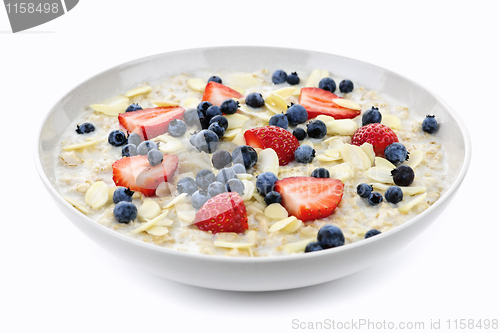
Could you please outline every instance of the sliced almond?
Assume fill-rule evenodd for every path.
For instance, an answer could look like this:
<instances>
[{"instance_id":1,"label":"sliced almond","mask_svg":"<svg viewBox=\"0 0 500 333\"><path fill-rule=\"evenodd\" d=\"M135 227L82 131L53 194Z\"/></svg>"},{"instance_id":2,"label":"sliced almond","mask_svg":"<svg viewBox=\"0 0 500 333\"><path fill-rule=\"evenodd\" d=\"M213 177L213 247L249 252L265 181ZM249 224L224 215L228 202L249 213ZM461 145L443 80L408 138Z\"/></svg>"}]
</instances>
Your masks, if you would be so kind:
<instances>
[{"instance_id":1,"label":"sliced almond","mask_svg":"<svg viewBox=\"0 0 500 333\"><path fill-rule=\"evenodd\" d=\"M315 238L312 238L308 239L302 240L298 242L290 243L286 244L283 248L285 252L290 253L299 252L304 251L307 245L312 242L316 241L316 239Z\"/></svg>"},{"instance_id":2,"label":"sliced almond","mask_svg":"<svg viewBox=\"0 0 500 333\"><path fill-rule=\"evenodd\" d=\"M400 129L401 127L401 121L397 116L389 114L382 114L382 118L381 123L382 124L392 129Z\"/></svg>"},{"instance_id":3,"label":"sliced almond","mask_svg":"<svg viewBox=\"0 0 500 333\"><path fill-rule=\"evenodd\" d=\"M286 111L288 107L288 105L284 98L281 96L272 92L270 95L274 105L275 106L279 108L283 111Z\"/></svg>"},{"instance_id":4,"label":"sliced almond","mask_svg":"<svg viewBox=\"0 0 500 333\"><path fill-rule=\"evenodd\" d=\"M138 210L138 218L143 221L152 219L159 215L161 213L161 209L159 205L156 201L150 199L146 199Z\"/></svg>"},{"instance_id":5,"label":"sliced almond","mask_svg":"<svg viewBox=\"0 0 500 333\"><path fill-rule=\"evenodd\" d=\"M371 162L371 165L373 165L375 160L375 153L373 149L373 145L367 142L364 142L360 147L365 153L367 155Z\"/></svg>"},{"instance_id":6,"label":"sliced almond","mask_svg":"<svg viewBox=\"0 0 500 333\"><path fill-rule=\"evenodd\" d=\"M152 100L151 103L152 103L159 107L180 106L180 103L176 101L168 100Z\"/></svg>"},{"instance_id":7,"label":"sliced almond","mask_svg":"<svg viewBox=\"0 0 500 333\"><path fill-rule=\"evenodd\" d=\"M342 182L346 182L346 181L354 176L354 172L351 166L347 163L342 163L329 168L330 176L332 178L338 179L342 181Z\"/></svg>"},{"instance_id":8,"label":"sliced almond","mask_svg":"<svg viewBox=\"0 0 500 333\"><path fill-rule=\"evenodd\" d=\"M292 95L295 96L300 96L301 92L301 88L295 88L295 90Z\"/></svg>"},{"instance_id":9,"label":"sliced almond","mask_svg":"<svg viewBox=\"0 0 500 333\"><path fill-rule=\"evenodd\" d=\"M334 160L338 160L343 158L341 157L340 153L340 149L327 149L326 151L325 149L325 154L330 157Z\"/></svg>"},{"instance_id":10,"label":"sliced almond","mask_svg":"<svg viewBox=\"0 0 500 333\"><path fill-rule=\"evenodd\" d=\"M269 110L275 114L280 114L284 111L282 109L278 107L273 105L270 103L265 103L265 107Z\"/></svg>"},{"instance_id":11,"label":"sliced almond","mask_svg":"<svg viewBox=\"0 0 500 333\"><path fill-rule=\"evenodd\" d=\"M403 214L407 214L410 210L413 207L424 200L425 200L427 193L424 193L403 206L402 206L398 208L399 212Z\"/></svg>"},{"instance_id":12,"label":"sliced almond","mask_svg":"<svg viewBox=\"0 0 500 333\"><path fill-rule=\"evenodd\" d=\"M295 93L294 92L296 88L294 87L287 87L283 88L273 91L274 93L284 98L286 98L293 95L291 94Z\"/></svg>"},{"instance_id":13,"label":"sliced almond","mask_svg":"<svg viewBox=\"0 0 500 333\"><path fill-rule=\"evenodd\" d=\"M129 99L128 97L121 95L119 95L112 98L106 100L101 104L112 105L117 105L124 104L128 105L130 104Z\"/></svg>"},{"instance_id":14,"label":"sliced almond","mask_svg":"<svg viewBox=\"0 0 500 333\"><path fill-rule=\"evenodd\" d=\"M281 204L277 203L273 203L266 207L264 211L264 215L269 218L271 219L278 220L282 220L287 218L288 217L288 213L287 211Z\"/></svg>"},{"instance_id":15,"label":"sliced almond","mask_svg":"<svg viewBox=\"0 0 500 333\"><path fill-rule=\"evenodd\" d=\"M69 145L61 148L64 149L62 150L68 151L80 149L90 147L95 145L99 142L95 140L88 140L88 141L76 144Z\"/></svg>"},{"instance_id":16,"label":"sliced almond","mask_svg":"<svg viewBox=\"0 0 500 333\"><path fill-rule=\"evenodd\" d=\"M183 193L179 195L172 200L163 207L165 209L169 208L180 202L184 201L187 196L187 193Z\"/></svg>"},{"instance_id":17,"label":"sliced almond","mask_svg":"<svg viewBox=\"0 0 500 333\"><path fill-rule=\"evenodd\" d=\"M320 155L316 155L316 157L318 161L327 162L331 162L339 159L337 158L331 157L325 154L318 154Z\"/></svg>"},{"instance_id":18,"label":"sliced almond","mask_svg":"<svg viewBox=\"0 0 500 333\"><path fill-rule=\"evenodd\" d=\"M307 79L305 85L305 87L318 87L319 83L320 80L324 78L329 76L329 75L328 71L319 69L315 69L317 70L313 70Z\"/></svg>"},{"instance_id":19,"label":"sliced almond","mask_svg":"<svg viewBox=\"0 0 500 333\"><path fill-rule=\"evenodd\" d=\"M316 117L317 120L321 120L322 121L326 124L330 122L331 121L335 120L335 118L331 116L324 115L320 115Z\"/></svg>"},{"instance_id":20,"label":"sliced almond","mask_svg":"<svg viewBox=\"0 0 500 333\"><path fill-rule=\"evenodd\" d=\"M163 226L156 225L146 230L147 233L151 235L158 236L162 236L168 233L168 229L167 228Z\"/></svg>"},{"instance_id":21,"label":"sliced almond","mask_svg":"<svg viewBox=\"0 0 500 333\"><path fill-rule=\"evenodd\" d=\"M391 162L384 158L379 157L375 157L374 162L375 162L375 166L379 168L386 168L390 171L396 168L396 166L391 163Z\"/></svg>"},{"instance_id":22,"label":"sliced almond","mask_svg":"<svg viewBox=\"0 0 500 333\"><path fill-rule=\"evenodd\" d=\"M231 130L237 128L241 128L245 122L249 120L249 118L241 114L236 113L236 114L227 115L225 116L228 121L228 126L227 130Z\"/></svg>"},{"instance_id":23,"label":"sliced almond","mask_svg":"<svg viewBox=\"0 0 500 333\"><path fill-rule=\"evenodd\" d=\"M108 199L108 187L106 183L102 181L96 181L87 191L85 197L86 202L90 207L94 209L98 209L102 207L107 203Z\"/></svg>"},{"instance_id":24,"label":"sliced almond","mask_svg":"<svg viewBox=\"0 0 500 333\"><path fill-rule=\"evenodd\" d=\"M414 150L410 152L408 161L405 161L403 164L410 166L413 170L414 169L422 162L424 154L423 151L419 150Z\"/></svg>"},{"instance_id":25,"label":"sliced almond","mask_svg":"<svg viewBox=\"0 0 500 333\"><path fill-rule=\"evenodd\" d=\"M256 244L252 243L240 243L228 242L218 241L214 241L214 246L219 247L227 248L240 249L244 249L252 247Z\"/></svg>"},{"instance_id":26,"label":"sliced almond","mask_svg":"<svg viewBox=\"0 0 500 333\"><path fill-rule=\"evenodd\" d=\"M84 205L69 197L65 196L63 198L69 203L81 212L85 214L88 214L90 211Z\"/></svg>"},{"instance_id":27,"label":"sliced almond","mask_svg":"<svg viewBox=\"0 0 500 333\"><path fill-rule=\"evenodd\" d=\"M254 177L253 176L252 174L245 173L243 174L236 174L236 177L241 180L250 180Z\"/></svg>"},{"instance_id":28,"label":"sliced almond","mask_svg":"<svg viewBox=\"0 0 500 333\"><path fill-rule=\"evenodd\" d=\"M271 232L275 232L281 230L287 226L289 224L295 220L297 220L298 219L294 216L289 216L289 217L274 223L269 229L268 231Z\"/></svg>"},{"instance_id":29,"label":"sliced almond","mask_svg":"<svg viewBox=\"0 0 500 333\"><path fill-rule=\"evenodd\" d=\"M353 101L347 99L339 98L335 98L334 100L333 98L333 103L337 104L338 106L350 109L355 110L361 111L362 109L361 105Z\"/></svg>"},{"instance_id":30,"label":"sliced almond","mask_svg":"<svg viewBox=\"0 0 500 333\"><path fill-rule=\"evenodd\" d=\"M255 191L255 187L254 183L248 180L244 179L241 180L244 186L244 192L242 196L240 197L244 200L242 201L247 201L253 198L253 195Z\"/></svg>"},{"instance_id":31,"label":"sliced almond","mask_svg":"<svg viewBox=\"0 0 500 333\"><path fill-rule=\"evenodd\" d=\"M346 135L352 136L358 130L359 126L354 120L350 119L341 119L337 120L331 121L326 124L327 126L327 133L331 135Z\"/></svg>"},{"instance_id":32,"label":"sliced almond","mask_svg":"<svg viewBox=\"0 0 500 333\"><path fill-rule=\"evenodd\" d=\"M234 128L234 129L226 131L223 138L226 140L230 140L234 139L237 134L242 132L242 129L240 128Z\"/></svg>"},{"instance_id":33,"label":"sliced almond","mask_svg":"<svg viewBox=\"0 0 500 333\"><path fill-rule=\"evenodd\" d=\"M176 139L177 140L172 140L166 143L161 143L158 148L158 149L164 153L175 153L185 149L184 145L180 140Z\"/></svg>"},{"instance_id":34,"label":"sliced almond","mask_svg":"<svg viewBox=\"0 0 500 333\"><path fill-rule=\"evenodd\" d=\"M207 81L199 78L191 78L187 80L187 86L191 89L195 91L202 92L204 92L205 88L207 84Z\"/></svg>"},{"instance_id":35,"label":"sliced almond","mask_svg":"<svg viewBox=\"0 0 500 333\"><path fill-rule=\"evenodd\" d=\"M277 154L274 150L270 148L266 148L259 153L257 161L256 168L262 172L271 172L276 175L278 174L279 170L279 159Z\"/></svg>"},{"instance_id":36,"label":"sliced almond","mask_svg":"<svg viewBox=\"0 0 500 333\"><path fill-rule=\"evenodd\" d=\"M371 167L371 161L363 150L358 146L353 145L349 144L344 144L340 150L341 155L343 160L351 165L353 168L361 170L366 170Z\"/></svg>"},{"instance_id":37,"label":"sliced almond","mask_svg":"<svg viewBox=\"0 0 500 333\"><path fill-rule=\"evenodd\" d=\"M414 195L424 193L428 190L425 186L403 186L401 187L400 187L404 195ZM385 192L389 186L389 185L378 183L373 183L372 185L374 189L380 190Z\"/></svg>"},{"instance_id":38,"label":"sliced almond","mask_svg":"<svg viewBox=\"0 0 500 333\"><path fill-rule=\"evenodd\" d=\"M375 181L388 184L394 184L393 178L391 174L389 169L387 168L386 168L373 167L368 169L365 173L366 176L371 179Z\"/></svg>"},{"instance_id":39,"label":"sliced almond","mask_svg":"<svg viewBox=\"0 0 500 333\"><path fill-rule=\"evenodd\" d=\"M137 228L131 231L132 234L137 234L150 228L154 226L158 222L162 220L168 215L169 211L170 210L164 210L163 212L154 218L142 224Z\"/></svg>"},{"instance_id":40,"label":"sliced almond","mask_svg":"<svg viewBox=\"0 0 500 333\"><path fill-rule=\"evenodd\" d=\"M261 85L264 81L264 80L251 73L245 73L241 74L234 74L230 75L225 78L225 82L227 85L232 87L235 86L239 87L243 89L247 89L253 87Z\"/></svg>"},{"instance_id":41,"label":"sliced almond","mask_svg":"<svg viewBox=\"0 0 500 333\"><path fill-rule=\"evenodd\" d=\"M93 110L104 114L110 116L116 116L120 114L125 112L129 105L124 103L120 103L120 104L109 105L105 104L94 104L90 105L90 106Z\"/></svg>"},{"instance_id":42,"label":"sliced almond","mask_svg":"<svg viewBox=\"0 0 500 333\"><path fill-rule=\"evenodd\" d=\"M176 209L177 215L180 221L184 223L184 225L193 223L195 219L196 215L196 212L191 210L183 209L178 210L176 205Z\"/></svg>"},{"instance_id":43,"label":"sliced almond","mask_svg":"<svg viewBox=\"0 0 500 333\"><path fill-rule=\"evenodd\" d=\"M195 108L200 102L201 101L197 98L188 98L182 102L182 106L187 109L190 108Z\"/></svg>"},{"instance_id":44,"label":"sliced almond","mask_svg":"<svg viewBox=\"0 0 500 333\"><path fill-rule=\"evenodd\" d=\"M172 226L174 222L174 220L167 218L163 218L163 219L157 222L156 225L159 226L163 226L167 227L168 226Z\"/></svg>"},{"instance_id":45,"label":"sliced almond","mask_svg":"<svg viewBox=\"0 0 500 333\"><path fill-rule=\"evenodd\" d=\"M231 142L237 145L237 146L246 145L246 141L242 132L243 131L241 131L237 133Z\"/></svg>"},{"instance_id":46,"label":"sliced almond","mask_svg":"<svg viewBox=\"0 0 500 333\"><path fill-rule=\"evenodd\" d=\"M281 229L282 232L287 233L293 233L297 231L303 224L304 223L300 220L296 219L286 225L285 227Z\"/></svg>"},{"instance_id":47,"label":"sliced almond","mask_svg":"<svg viewBox=\"0 0 500 333\"><path fill-rule=\"evenodd\" d=\"M130 97L142 94L144 94L148 93L152 91L152 87L148 85L147 86L137 87L132 89L128 91L124 94L126 97Z\"/></svg>"}]
</instances>

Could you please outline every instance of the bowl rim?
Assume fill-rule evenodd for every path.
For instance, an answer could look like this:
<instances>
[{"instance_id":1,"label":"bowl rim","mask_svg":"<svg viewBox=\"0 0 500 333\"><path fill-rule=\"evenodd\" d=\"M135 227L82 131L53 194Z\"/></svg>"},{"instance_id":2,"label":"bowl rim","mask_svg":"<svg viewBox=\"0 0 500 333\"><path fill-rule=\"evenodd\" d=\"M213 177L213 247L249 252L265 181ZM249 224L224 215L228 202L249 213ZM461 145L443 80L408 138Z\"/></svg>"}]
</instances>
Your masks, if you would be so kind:
<instances>
[{"instance_id":1,"label":"bowl rim","mask_svg":"<svg viewBox=\"0 0 500 333\"><path fill-rule=\"evenodd\" d=\"M151 250L188 259L216 262L241 263L245 264L308 260L308 258L317 258L332 255L368 245L374 242L379 242L388 237L400 232L421 220L438 208L453 195L463 180L469 168L471 157L471 142L470 135L463 120L450 106L434 93L412 80L404 76L382 67L351 58L329 53L296 48L257 46L219 46L213 47L193 48L161 53L132 60L112 67L102 71L81 82L72 88L56 102L44 117L37 133L34 152L35 165L39 175L46 188L58 202L81 216L83 221L98 229L133 245L142 247ZM201 52L214 49L245 49L254 52L260 49L270 49L285 52L295 52L299 51L322 56L333 56L383 70L420 88L441 103L449 114L457 123L460 128L464 141L464 159L462 167L455 180L444 194L432 205L423 212L402 224L388 231L373 237L338 247L310 253L306 255L302 253L292 253L288 255L261 257L235 257L211 255L179 251L144 242L118 232L98 223L79 211L63 198L49 180L43 168L40 158L40 140L43 128L49 118L57 109L59 104L73 93L80 86L108 72L122 68L138 65L145 62L171 55L193 52Z\"/></svg>"}]
</instances>

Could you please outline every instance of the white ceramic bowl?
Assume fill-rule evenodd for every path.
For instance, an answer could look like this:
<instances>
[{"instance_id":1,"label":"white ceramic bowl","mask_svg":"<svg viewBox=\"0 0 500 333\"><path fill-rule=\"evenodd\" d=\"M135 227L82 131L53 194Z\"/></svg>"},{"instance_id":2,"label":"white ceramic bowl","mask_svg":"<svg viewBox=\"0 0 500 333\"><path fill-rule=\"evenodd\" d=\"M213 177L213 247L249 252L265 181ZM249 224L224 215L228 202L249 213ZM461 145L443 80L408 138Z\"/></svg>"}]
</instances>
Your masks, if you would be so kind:
<instances>
[{"instance_id":1,"label":"white ceramic bowl","mask_svg":"<svg viewBox=\"0 0 500 333\"><path fill-rule=\"evenodd\" d=\"M264 47L220 47L188 50L157 55L130 62L110 69L87 80L61 98L49 113L41 127L35 157L37 168L44 184L58 206L72 223L98 244L118 257L154 274L179 282L209 288L245 291L264 291L297 288L327 282L356 272L376 263L407 244L418 235L440 215L454 196L468 169L471 153L471 144L465 125L455 113L433 94L411 81L385 69L355 60L333 55L302 50ZM54 151L62 133L83 108L88 105L125 91L144 81L153 81L173 75L198 69L254 71L263 68L271 70L282 68L299 68L310 71L318 68L325 69L339 77L344 77L371 90L377 90L405 103L423 119L426 114L435 114L440 123L440 129L436 135L446 151L449 165L446 187L440 199L424 212L406 223L376 237L332 249L300 255L262 258L240 258L211 256L178 252L136 240L113 231L93 221L78 211L63 199L56 189L53 160Z\"/></svg>"}]
</instances>

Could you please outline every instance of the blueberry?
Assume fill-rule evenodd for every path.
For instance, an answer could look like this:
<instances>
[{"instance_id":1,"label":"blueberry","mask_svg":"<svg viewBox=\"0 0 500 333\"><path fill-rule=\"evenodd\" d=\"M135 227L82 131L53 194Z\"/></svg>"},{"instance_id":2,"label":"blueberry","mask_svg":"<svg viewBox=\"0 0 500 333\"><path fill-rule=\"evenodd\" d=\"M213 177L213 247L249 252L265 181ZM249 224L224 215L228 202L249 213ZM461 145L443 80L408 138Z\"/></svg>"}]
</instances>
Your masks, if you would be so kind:
<instances>
[{"instance_id":1,"label":"blueberry","mask_svg":"<svg viewBox=\"0 0 500 333\"><path fill-rule=\"evenodd\" d=\"M135 133L130 133L127 139L129 144L133 144L137 147L141 144L142 140L141 136L139 134Z\"/></svg>"},{"instance_id":2,"label":"blueberry","mask_svg":"<svg viewBox=\"0 0 500 333\"><path fill-rule=\"evenodd\" d=\"M372 108L364 112L362 118L362 126L363 126L374 123L380 123L382 119L382 116L378 108L373 106Z\"/></svg>"},{"instance_id":3,"label":"blueberry","mask_svg":"<svg viewBox=\"0 0 500 333\"><path fill-rule=\"evenodd\" d=\"M208 108L207 109L205 113L208 118L211 119L216 116L222 116L223 114L220 106L214 105L213 105Z\"/></svg>"},{"instance_id":4,"label":"blueberry","mask_svg":"<svg viewBox=\"0 0 500 333\"><path fill-rule=\"evenodd\" d=\"M112 145L116 147L124 145L127 141L127 137L126 136L122 131L118 130L114 130L109 134L108 138L108 142Z\"/></svg>"},{"instance_id":5,"label":"blueberry","mask_svg":"<svg viewBox=\"0 0 500 333\"><path fill-rule=\"evenodd\" d=\"M86 122L78 126L77 124L77 127L76 132L79 134L85 134L93 132L95 130L95 126L92 123Z\"/></svg>"},{"instance_id":6,"label":"blueberry","mask_svg":"<svg viewBox=\"0 0 500 333\"><path fill-rule=\"evenodd\" d=\"M211 106L212 106L212 103L208 101L203 101L198 104L197 109L203 113L205 115L206 110Z\"/></svg>"},{"instance_id":7,"label":"blueberry","mask_svg":"<svg viewBox=\"0 0 500 333\"><path fill-rule=\"evenodd\" d=\"M188 126L192 126L198 123L199 122L199 118L204 116L204 115L201 111L197 109L192 108L187 110L186 110L183 115L184 121Z\"/></svg>"},{"instance_id":8,"label":"blueberry","mask_svg":"<svg viewBox=\"0 0 500 333\"><path fill-rule=\"evenodd\" d=\"M137 149L136 145L130 143L125 145L122 148L122 157L128 157L137 155Z\"/></svg>"},{"instance_id":9,"label":"blueberry","mask_svg":"<svg viewBox=\"0 0 500 333\"><path fill-rule=\"evenodd\" d=\"M422 123L422 130L427 133L432 134L436 132L438 130L439 126L436 119L434 115L427 115L423 122Z\"/></svg>"},{"instance_id":10,"label":"blueberry","mask_svg":"<svg viewBox=\"0 0 500 333\"><path fill-rule=\"evenodd\" d=\"M242 164L238 164L240 163L233 165L232 168L235 172L237 174L245 174L246 172L245 166Z\"/></svg>"},{"instance_id":11,"label":"blueberry","mask_svg":"<svg viewBox=\"0 0 500 333\"><path fill-rule=\"evenodd\" d=\"M239 107L239 102L234 100L235 99L228 99L224 101L223 101L220 106L223 113L224 114L232 114L236 113Z\"/></svg>"},{"instance_id":12,"label":"blueberry","mask_svg":"<svg viewBox=\"0 0 500 333\"><path fill-rule=\"evenodd\" d=\"M219 116L214 116L214 117L210 119L209 124L217 123L225 129L223 130L227 130L228 126L228 122L227 118L221 115L217 115Z\"/></svg>"},{"instance_id":13,"label":"blueberry","mask_svg":"<svg viewBox=\"0 0 500 333\"><path fill-rule=\"evenodd\" d=\"M153 149L158 149L158 145L155 142L151 141L148 140L143 142L137 146L137 154L140 155L147 155L150 150Z\"/></svg>"},{"instance_id":14,"label":"blueberry","mask_svg":"<svg viewBox=\"0 0 500 333\"><path fill-rule=\"evenodd\" d=\"M168 127L168 131L171 136L176 137L180 137L184 135L187 129L187 127L186 123L182 120L176 119L174 119L169 123Z\"/></svg>"},{"instance_id":15,"label":"blueberry","mask_svg":"<svg viewBox=\"0 0 500 333\"><path fill-rule=\"evenodd\" d=\"M232 159L234 164L235 164L239 163L244 165L247 170L251 169L257 163L258 157L257 153L253 147L242 145L244 146L239 146L234 149L232 153Z\"/></svg>"},{"instance_id":16,"label":"blueberry","mask_svg":"<svg viewBox=\"0 0 500 333\"><path fill-rule=\"evenodd\" d=\"M220 170L221 169L231 164L232 162L232 157L231 155L228 151L222 150L215 152L212 157L212 164L215 168Z\"/></svg>"},{"instance_id":17,"label":"blueberry","mask_svg":"<svg viewBox=\"0 0 500 333\"><path fill-rule=\"evenodd\" d=\"M312 121L306 125L307 131L308 136L312 138L319 139L323 138L327 133L327 127L325 123L323 121L319 120L314 120Z\"/></svg>"},{"instance_id":18,"label":"blueberry","mask_svg":"<svg viewBox=\"0 0 500 333\"><path fill-rule=\"evenodd\" d=\"M177 191L180 193L187 193L188 195L192 195L198 188L196 182L193 178L187 177L183 177L185 178L180 179L177 184Z\"/></svg>"},{"instance_id":19,"label":"blueberry","mask_svg":"<svg viewBox=\"0 0 500 333\"><path fill-rule=\"evenodd\" d=\"M304 129L300 128L295 128L292 134L297 138L297 140L301 141L305 139L307 135L306 131Z\"/></svg>"},{"instance_id":20,"label":"blueberry","mask_svg":"<svg viewBox=\"0 0 500 333\"><path fill-rule=\"evenodd\" d=\"M218 135L214 132L210 130L206 129L204 129L199 132L194 139L195 146L200 152L203 151L207 153L212 153L216 151L219 143L219 139Z\"/></svg>"},{"instance_id":21,"label":"blueberry","mask_svg":"<svg viewBox=\"0 0 500 333\"><path fill-rule=\"evenodd\" d=\"M219 194L226 192L225 186L223 183L216 181L209 185L208 190L209 195L212 197L213 197Z\"/></svg>"},{"instance_id":22,"label":"blueberry","mask_svg":"<svg viewBox=\"0 0 500 333\"><path fill-rule=\"evenodd\" d=\"M147 158L151 166L155 166L161 164L163 161L163 153L157 149L151 149L147 154Z\"/></svg>"},{"instance_id":23,"label":"blueberry","mask_svg":"<svg viewBox=\"0 0 500 333\"><path fill-rule=\"evenodd\" d=\"M117 187L113 193L113 197L112 198L114 203L117 204L120 202L124 201L128 202L132 202L132 197L135 192L123 187Z\"/></svg>"},{"instance_id":24,"label":"blueberry","mask_svg":"<svg viewBox=\"0 0 500 333\"><path fill-rule=\"evenodd\" d=\"M216 122L209 125L208 130L212 131L217 134L218 138L221 140L225 133L225 129L218 123Z\"/></svg>"},{"instance_id":25,"label":"blueberry","mask_svg":"<svg viewBox=\"0 0 500 333\"><path fill-rule=\"evenodd\" d=\"M274 185L275 183L278 179L276 175L274 173L270 172L265 172L258 175L256 181L256 186L258 193L264 196L266 196L269 192L273 191Z\"/></svg>"},{"instance_id":26,"label":"blueberry","mask_svg":"<svg viewBox=\"0 0 500 333\"><path fill-rule=\"evenodd\" d=\"M218 76L214 76L216 75L212 76L209 78L207 83L212 81L217 83L222 84L222 81L220 77Z\"/></svg>"},{"instance_id":27,"label":"blueberry","mask_svg":"<svg viewBox=\"0 0 500 333\"><path fill-rule=\"evenodd\" d=\"M378 230L376 229L372 229L365 233L365 234L364 238L366 239L372 237L376 235L380 234L382 233Z\"/></svg>"},{"instance_id":28,"label":"blueberry","mask_svg":"<svg viewBox=\"0 0 500 333\"><path fill-rule=\"evenodd\" d=\"M415 176L414 172L412 168L406 165L399 165L399 166L392 170L391 173L394 183L399 186L407 186L411 185L413 181Z\"/></svg>"},{"instance_id":29,"label":"blueberry","mask_svg":"<svg viewBox=\"0 0 500 333\"><path fill-rule=\"evenodd\" d=\"M323 249L319 243L320 242L311 242L307 244L305 248L305 253L313 252L323 250Z\"/></svg>"},{"instance_id":30,"label":"blueberry","mask_svg":"<svg viewBox=\"0 0 500 333\"><path fill-rule=\"evenodd\" d=\"M362 183L357 186L357 193L360 197L364 198L368 198L368 197L373 190L373 188L372 186L365 183Z\"/></svg>"},{"instance_id":31,"label":"blueberry","mask_svg":"<svg viewBox=\"0 0 500 333\"><path fill-rule=\"evenodd\" d=\"M308 114L307 111L302 105L298 104L294 104L287 109L286 115L288 119L290 125L295 126L301 123L302 123L306 122L308 118Z\"/></svg>"},{"instance_id":32,"label":"blueberry","mask_svg":"<svg viewBox=\"0 0 500 333\"><path fill-rule=\"evenodd\" d=\"M231 168L226 167L226 168L221 169L218 173L216 177L216 181L222 183L222 184L226 184L228 181L228 180L236 178L236 174L234 170Z\"/></svg>"},{"instance_id":33,"label":"blueberry","mask_svg":"<svg viewBox=\"0 0 500 333\"><path fill-rule=\"evenodd\" d=\"M209 185L215 181L216 179L215 175L211 170L207 169L201 169L196 175L196 182L198 187L203 190L207 190Z\"/></svg>"},{"instance_id":34,"label":"blueberry","mask_svg":"<svg viewBox=\"0 0 500 333\"><path fill-rule=\"evenodd\" d=\"M376 192L371 192L368 197L368 201L369 205L374 206L378 205L378 204L382 203L383 199L382 195L380 193Z\"/></svg>"},{"instance_id":35,"label":"blueberry","mask_svg":"<svg viewBox=\"0 0 500 333\"><path fill-rule=\"evenodd\" d=\"M397 186L392 186L388 187L385 193L385 197L386 201L391 203L395 204L399 202L403 199L403 193L401 188Z\"/></svg>"},{"instance_id":36,"label":"blueberry","mask_svg":"<svg viewBox=\"0 0 500 333\"><path fill-rule=\"evenodd\" d=\"M261 93L255 92L248 94L245 100L245 103L249 106L253 108L259 108L265 105L265 102L263 97Z\"/></svg>"},{"instance_id":37,"label":"blueberry","mask_svg":"<svg viewBox=\"0 0 500 333\"><path fill-rule=\"evenodd\" d=\"M295 160L300 163L306 164L312 162L315 156L315 151L311 146L307 145L301 145L296 149L295 154Z\"/></svg>"},{"instance_id":38,"label":"blueberry","mask_svg":"<svg viewBox=\"0 0 500 333\"><path fill-rule=\"evenodd\" d=\"M300 83L300 79L297 73L298 72L293 72L287 76L286 81L291 85L296 85Z\"/></svg>"},{"instance_id":39,"label":"blueberry","mask_svg":"<svg viewBox=\"0 0 500 333\"><path fill-rule=\"evenodd\" d=\"M198 128L205 130L208 129L208 128L210 124L210 120L207 116L203 116L198 119Z\"/></svg>"},{"instance_id":40,"label":"blueberry","mask_svg":"<svg viewBox=\"0 0 500 333\"><path fill-rule=\"evenodd\" d=\"M339 227L332 225L325 225L318 231L317 238L318 242L323 249L327 249L336 247L344 245L345 241L344 235Z\"/></svg>"},{"instance_id":41,"label":"blueberry","mask_svg":"<svg viewBox=\"0 0 500 333\"><path fill-rule=\"evenodd\" d=\"M275 191L271 191L266 194L265 199L266 204L269 205L273 203L279 203L279 205L282 201L282 197L281 194Z\"/></svg>"},{"instance_id":42,"label":"blueberry","mask_svg":"<svg viewBox=\"0 0 500 333\"><path fill-rule=\"evenodd\" d=\"M404 162L404 161L408 160L409 154L405 146L402 144L398 142L394 142L386 147L384 151L385 158L390 162L396 166Z\"/></svg>"},{"instance_id":43,"label":"blueberry","mask_svg":"<svg viewBox=\"0 0 500 333\"><path fill-rule=\"evenodd\" d=\"M121 223L128 223L133 220L137 217L137 209L135 205L133 203L125 201L120 201L114 208L113 213L117 221Z\"/></svg>"},{"instance_id":44,"label":"blueberry","mask_svg":"<svg viewBox=\"0 0 500 333\"><path fill-rule=\"evenodd\" d=\"M330 176L330 175L329 171L325 168L317 168L311 173L311 177L318 178L329 178Z\"/></svg>"},{"instance_id":45,"label":"blueberry","mask_svg":"<svg viewBox=\"0 0 500 333\"><path fill-rule=\"evenodd\" d=\"M272 82L275 84L280 84L286 82L287 78L287 73L284 71L280 69L278 70L276 70L272 75Z\"/></svg>"},{"instance_id":46,"label":"blueberry","mask_svg":"<svg viewBox=\"0 0 500 333\"><path fill-rule=\"evenodd\" d=\"M136 103L132 103L134 104L129 105L125 111L126 112L132 112L144 109L138 104Z\"/></svg>"},{"instance_id":47,"label":"blueberry","mask_svg":"<svg viewBox=\"0 0 500 333\"><path fill-rule=\"evenodd\" d=\"M352 81L350 80L344 80L340 82L339 86L339 90L343 93L349 93L353 91L354 87L354 85Z\"/></svg>"},{"instance_id":48,"label":"blueberry","mask_svg":"<svg viewBox=\"0 0 500 333\"><path fill-rule=\"evenodd\" d=\"M284 114L276 114L272 116L269 121L269 125L274 126L280 127L286 129L287 129L289 124L287 116Z\"/></svg>"},{"instance_id":49,"label":"blueberry","mask_svg":"<svg viewBox=\"0 0 500 333\"><path fill-rule=\"evenodd\" d=\"M191 203L194 208L198 210L199 209L210 199L210 194L209 196L208 192L201 190L196 190L192 195L191 199Z\"/></svg>"},{"instance_id":50,"label":"blueberry","mask_svg":"<svg viewBox=\"0 0 500 333\"><path fill-rule=\"evenodd\" d=\"M195 138L198 133L198 131L194 131L196 132L192 133L189 141L192 146L195 146Z\"/></svg>"},{"instance_id":51,"label":"blueberry","mask_svg":"<svg viewBox=\"0 0 500 333\"><path fill-rule=\"evenodd\" d=\"M321 89L334 93L336 89L336 85L335 81L332 78L326 77L319 81L319 83L318 87Z\"/></svg>"},{"instance_id":52,"label":"blueberry","mask_svg":"<svg viewBox=\"0 0 500 333\"><path fill-rule=\"evenodd\" d=\"M243 183L241 180L237 179L229 179L225 185L227 193L228 192L235 192L239 194L239 195L243 195L244 193L245 188Z\"/></svg>"}]
</instances>

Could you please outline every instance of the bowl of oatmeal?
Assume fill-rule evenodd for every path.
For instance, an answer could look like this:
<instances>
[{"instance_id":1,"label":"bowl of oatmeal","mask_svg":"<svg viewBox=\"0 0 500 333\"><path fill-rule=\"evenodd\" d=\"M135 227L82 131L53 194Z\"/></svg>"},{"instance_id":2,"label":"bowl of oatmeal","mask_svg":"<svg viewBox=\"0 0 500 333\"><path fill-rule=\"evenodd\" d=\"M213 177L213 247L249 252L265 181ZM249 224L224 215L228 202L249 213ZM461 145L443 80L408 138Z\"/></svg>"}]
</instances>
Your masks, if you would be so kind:
<instances>
[{"instance_id":1,"label":"bowl of oatmeal","mask_svg":"<svg viewBox=\"0 0 500 333\"><path fill-rule=\"evenodd\" d=\"M261 47L221 47L171 52L133 61L110 69L87 80L64 96L48 114L41 128L35 158L42 181L57 205L74 225L108 251L146 271L178 282L216 289L250 291L281 290L317 284L345 276L374 264L410 242L441 214L455 193L467 171L470 159L470 140L465 126L457 114L436 96L410 80L382 68L339 56L301 50Z\"/></svg>"}]
</instances>

